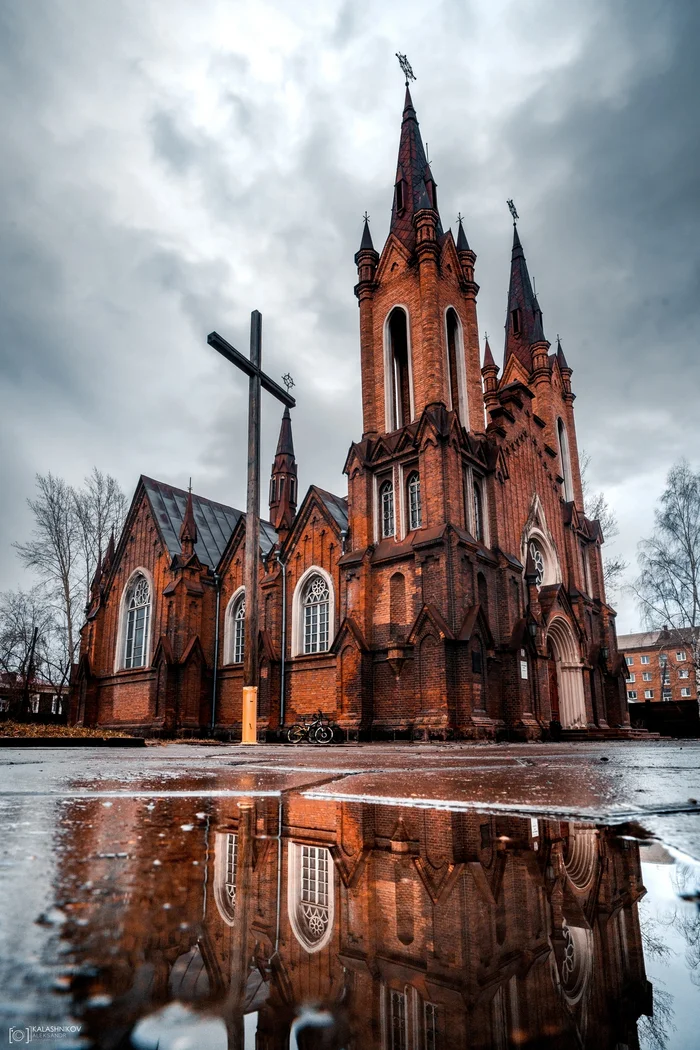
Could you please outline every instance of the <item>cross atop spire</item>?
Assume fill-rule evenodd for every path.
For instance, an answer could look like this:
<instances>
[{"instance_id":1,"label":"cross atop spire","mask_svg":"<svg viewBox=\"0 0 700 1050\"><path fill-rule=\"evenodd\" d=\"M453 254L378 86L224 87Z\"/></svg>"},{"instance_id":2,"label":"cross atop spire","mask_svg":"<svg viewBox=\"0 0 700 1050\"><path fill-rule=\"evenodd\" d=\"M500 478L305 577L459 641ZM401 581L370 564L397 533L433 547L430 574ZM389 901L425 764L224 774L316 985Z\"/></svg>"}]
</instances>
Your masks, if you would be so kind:
<instances>
[{"instance_id":1,"label":"cross atop spire","mask_svg":"<svg viewBox=\"0 0 700 1050\"><path fill-rule=\"evenodd\" d=\"M402 71L405 77L405 84L408 89L409 81L415 81L416 79L411 66L405 54L397 53L396 56L399 62Z\"/></svg>"}]
</instances>

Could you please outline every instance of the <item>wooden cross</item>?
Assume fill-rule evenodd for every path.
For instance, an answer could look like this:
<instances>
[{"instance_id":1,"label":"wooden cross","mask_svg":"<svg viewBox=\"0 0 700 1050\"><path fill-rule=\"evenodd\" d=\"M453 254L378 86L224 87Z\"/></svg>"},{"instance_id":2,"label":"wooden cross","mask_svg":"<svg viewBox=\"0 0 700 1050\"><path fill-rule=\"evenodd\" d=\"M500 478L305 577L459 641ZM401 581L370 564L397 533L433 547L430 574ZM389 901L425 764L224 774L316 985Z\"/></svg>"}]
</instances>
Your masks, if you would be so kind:
<instances>
[{"instance_id":1,"label":"wooden cross","mask_svg":"<svg viewBox=\"0 0 700 1050\"><path fill-rule=\"evenodd\" d=\"M209 333L207 343L249 377L248 444L245 564L244 570L245 608L244 680L242 722L242 744L257 744L258 640L258 564L260 545L260 417L261 389L265 389L290 409L296 406L295 399L261 370L262 341L262 314L256 310L251 313L250 359L246 358L216 332Z\"/></svg>"}]
</instances>

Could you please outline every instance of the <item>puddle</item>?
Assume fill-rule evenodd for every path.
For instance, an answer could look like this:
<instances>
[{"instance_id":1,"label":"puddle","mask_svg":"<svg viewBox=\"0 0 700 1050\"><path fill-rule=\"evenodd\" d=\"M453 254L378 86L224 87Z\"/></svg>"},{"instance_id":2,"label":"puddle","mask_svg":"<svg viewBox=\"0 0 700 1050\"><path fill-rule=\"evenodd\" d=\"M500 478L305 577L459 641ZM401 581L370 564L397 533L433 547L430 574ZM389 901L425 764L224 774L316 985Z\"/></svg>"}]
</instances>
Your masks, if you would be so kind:
<instances>
[{"instance_id":1,"label":"puddle","mask_svg":"<svg viewBox=\"0 0 700 1050\"><path fill-rule=\"evenodd\" d=\"M228 793L171 792L165 797L145 790L133 798L114 793L51 800L22 796L6 801L0 889L0 1020L11 1042L41 1041L51 1046L151 1050L295 1050L437 1050L455 1047L696 1047L700 996L700 867L673 855L639 828L518 815L315 797L301 790L234 798Z\"/></svg>"}]
</instances>

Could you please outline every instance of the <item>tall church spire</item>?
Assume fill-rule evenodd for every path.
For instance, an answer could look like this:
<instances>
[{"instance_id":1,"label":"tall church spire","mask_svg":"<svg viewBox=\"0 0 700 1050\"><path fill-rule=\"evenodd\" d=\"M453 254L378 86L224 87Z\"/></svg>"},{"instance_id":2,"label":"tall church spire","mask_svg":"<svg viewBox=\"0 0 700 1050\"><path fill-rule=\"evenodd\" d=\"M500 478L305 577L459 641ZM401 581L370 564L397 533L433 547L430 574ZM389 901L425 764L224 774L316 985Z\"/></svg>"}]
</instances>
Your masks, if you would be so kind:
<instances>
[{"instance_id":1,"label":"tall church spire","mask_svg":"<svg viewBox=\"0 0 700 1050\"><path fill-rule=\"evenodd\" d=\"M412 252L416 243L416 231L413 221L415 213L426 208L437 210L437 188L424 149L417 118L410 92L407 85L402 122L390 229ZM438 237L443 232L438 216Z\"/></svg>"},{"instance_id":2,"label":"tall church spire","mask_svg":"<svg viewBox=\"0 0 700 1050\"><path fill-rule=\"evenodd\" d=\"M276 454L272 465L269 502L271 522L280 535L280 539L284 539L292 525L296 513L297 501L297 469L292 436L291 418L289 408L285 407L282 419Z\"/></svg>"},{"instance_id":3,"label":"tall church spire","mask_svg":"<svg viewBox=\"0 0 700 1050\"><path fill-rule=\"evenodd\" d=\"M533 344L545 342L541 311L531 283L523 249L515 222L514 223L513 241L508 302L505 329L504 369L510 356L514 354L530 373L533 367L531 348Z\"/></svg>"}]
</instances>

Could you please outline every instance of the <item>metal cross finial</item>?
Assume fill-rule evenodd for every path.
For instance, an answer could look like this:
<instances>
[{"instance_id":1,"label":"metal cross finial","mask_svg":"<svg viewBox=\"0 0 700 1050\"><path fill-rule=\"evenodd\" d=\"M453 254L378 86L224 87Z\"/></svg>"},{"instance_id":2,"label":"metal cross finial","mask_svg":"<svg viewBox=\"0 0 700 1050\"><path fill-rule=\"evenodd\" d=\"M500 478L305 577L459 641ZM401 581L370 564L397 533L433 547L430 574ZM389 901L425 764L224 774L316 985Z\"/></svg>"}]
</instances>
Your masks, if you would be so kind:
<instances>
[{"instance_id":1,"label":"metal cross finial","mask_svg":"<svg viewBox=\"0 0 700 1050\"><path fill-rule=\"evenodd\" d=\"M486 342L488 341L488 335L485 331L484 333L484 337Z\"/></svg>"},{"instance_id":2,"label":"metal cross finial","mask_svg":"<svg viewBox=\"0 0 700 1050\"><path fill-rule=\"evenodd\" d=\"M459 212L457 217L457 221L459 225L462 225L464 218L464 216Z\"/></svg>"},{"instance_id":3,"label":"metal cross finial","mask_svg":"<svg viewBox=\"0 0 700 1050\"><path fill-rule=\"evenodd\" d=\"M290 373L286 373L282 378L285 386L288 391L296 385Z\"/></svg>"},{"instance_id":4,"label":"metal cross finial","mask_svg":"<svg viewBox=\"0 0 700 1050\"><path fill-rule=\"evenodd\" d=\"M366 223L369 223L370 219L370 217L367 212L366 210L363 216L363 217L363 218Z\"/></svg>"},{"instance_id":5,"label":"metal cross finial","mask_svg":"<svg viewBox=\"0 0 700 1050\"><path fill-rule=\"evenodd\" d=\"M399 62L402 71L405 77L405 83L407 88L409 85L409 81L415 81L416 79L411 66L405 54L397 53L396 56Z\"/></svg>"},{"instance_id":6,"label":"metal cross finial","mask_svg":"<svg viewBox=\"0 0 700 1050\"><path fill-rule=\"evenodd\" d=\"M516 208L512 199L507 200L507 204L512 215L514 224L518 221L519 217Z\"/></svg>"}]
</instances>

